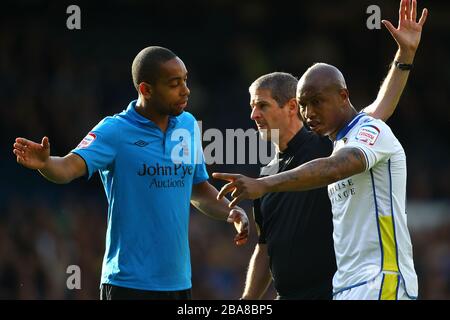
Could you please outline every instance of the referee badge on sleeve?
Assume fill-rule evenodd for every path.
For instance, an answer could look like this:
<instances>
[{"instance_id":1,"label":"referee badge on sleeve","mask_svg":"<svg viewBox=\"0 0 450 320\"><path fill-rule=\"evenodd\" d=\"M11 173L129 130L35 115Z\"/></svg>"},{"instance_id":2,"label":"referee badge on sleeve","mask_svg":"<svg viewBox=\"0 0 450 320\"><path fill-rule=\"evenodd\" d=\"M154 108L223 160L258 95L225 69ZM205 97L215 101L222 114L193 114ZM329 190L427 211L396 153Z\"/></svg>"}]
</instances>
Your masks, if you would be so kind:
<instances>
[{"instance_id":1,"label":"referee badge on sleeve","mask_svg":"<svg viewBox=\"0 0 450 320\"><path fill-rule=\"evenodd\" d=\"M358 131L356 135L356 140L357 140L370 146L374 145L380 133L380 131L376 126L372 125L366 125L361 127Z\"/></svg>"},{"instance_id":2,"label":"referee badge on sleeve","mask_svg":"<svg viewBox=\"0 0 450 320\"><path fill-rule=\"evenodd\" d=\"M96 135L94 133L90 132L84 138L79 144L77 147L78 148L86 148L96 139Z\"/></svg>"}]
</instances>

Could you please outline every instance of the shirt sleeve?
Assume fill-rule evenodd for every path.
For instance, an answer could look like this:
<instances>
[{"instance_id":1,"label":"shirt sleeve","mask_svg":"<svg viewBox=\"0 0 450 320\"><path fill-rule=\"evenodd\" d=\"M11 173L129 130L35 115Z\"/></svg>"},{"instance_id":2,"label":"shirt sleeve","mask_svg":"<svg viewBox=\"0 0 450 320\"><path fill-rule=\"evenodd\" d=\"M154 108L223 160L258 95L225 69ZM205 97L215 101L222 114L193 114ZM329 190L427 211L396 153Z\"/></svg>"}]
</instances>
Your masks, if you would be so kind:
<instances>
[{"instance_id":1,"label":"shirt sleeve","mask_svg":"<svg viewBox=\"0 0 450 320\"><path fill-rule=\"evenodd\" d=\"M266 244L266 238L265 233L263 227L263 219L260 208L260 199L255 199L253 203L253 214L257 230L258 238L258 243L261 244Z\"/></svg>"},{"instance_id":2,"label":"shirt sleeve","mask_svg":"<svg viewBox=\"0 0 450 320\"><path fill-rule=\"evenodd\" d=\"M116 145L118 141L117 137L119 131L117 127L117 124L112 117L107 117L97 124L85 137L76 148L71 151L71 152L80 156L85 162L87 167L87 171L88 180L96 171L108 168L114 161L116 154Z\"/></svg>"},{"instance_id":3,"label":"shirt sleeve","mask_svg":"<svg viewBox=\"0 0 450 320\"><path fill-rule=\"evenodd\" d=\"M389 127L383 121L370 121L362 124L349 138L349 140L345 147L347 148L352 147L357 148L362 151L366 159L366 171L370 170L373 167L379 162L387 161L396 150L398 141Z\"/></svg>"},{"instance_id":4,"label":"shirt sleeve","mask_svg":"<svg viewBox=\"0 0 450 320\"><path fill-rule=\"evenodd\" d=\"M195 134L194 133L195 157L195 167L193 179L193 184L201 183L208 180L209 176L207 172L204 155L202 146L200 130L198 126L197 122L195 122L194 130Z\"/></svg>"}]
</instances>

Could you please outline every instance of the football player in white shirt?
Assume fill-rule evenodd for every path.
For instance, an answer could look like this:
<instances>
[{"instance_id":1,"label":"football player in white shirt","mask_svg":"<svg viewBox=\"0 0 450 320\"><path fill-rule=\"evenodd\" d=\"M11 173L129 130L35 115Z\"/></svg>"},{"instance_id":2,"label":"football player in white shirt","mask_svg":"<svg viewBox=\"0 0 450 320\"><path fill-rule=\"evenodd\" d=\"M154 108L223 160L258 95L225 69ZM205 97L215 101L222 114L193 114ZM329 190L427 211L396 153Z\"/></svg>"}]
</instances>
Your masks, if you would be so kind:
<instances>
[{"instance_id":1,"label":"football player in white shirt","mask_svg":"<svg viewBox=\"0 0 450 320\"><path fill-rule=\"evenodd\" d=\"M414 268L411 243L405 210L406 194L406 156L400 143L386 124L363 113L358 113L352 105L343 75L336 67L326 64L320 63L314 65L307 70L298 83L297 98L302 115L312 130L321 135L328 136L334 143L334 151L330 157L313 160L294 169L271 176L255 179L235 174L213 173L214 177L229 181L221 190L219 197L231 192L234 199L229 205L232 206L244 199L256 199L267 193L308 190L328 185L329 196L332 204L334 230L333 234L338 269L333 279L334 299L416 299L418 292L417 278ZM405 23L416 23L416 1L402 0L400 11L400 27ZM397 68L407 71L411 66L413 56L409 61L396 63ZM422 27L427 15L426 8L417 25Z\"/></svg>"}]
</instances>

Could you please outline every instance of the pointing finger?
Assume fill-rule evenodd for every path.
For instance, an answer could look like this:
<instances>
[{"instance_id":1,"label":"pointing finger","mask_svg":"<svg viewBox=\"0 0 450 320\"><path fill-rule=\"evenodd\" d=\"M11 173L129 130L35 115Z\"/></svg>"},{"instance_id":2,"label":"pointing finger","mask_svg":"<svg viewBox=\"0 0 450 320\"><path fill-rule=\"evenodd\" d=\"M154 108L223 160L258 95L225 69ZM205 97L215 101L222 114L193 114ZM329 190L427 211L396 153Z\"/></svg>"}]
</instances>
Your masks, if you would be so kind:
<instances>
[{"instance_id":1,"label":"pointing finger","mask_svg":"<svg viewBox=\"0 0 450 320\"><path fill-rule=\"evenodd\" d=\"M218 179L224 180L227 181L233 181L239 177L241 175L237 174L221 173L216 173L216 172L212 174L213 178Z\"/></svg>"}]
</instances>

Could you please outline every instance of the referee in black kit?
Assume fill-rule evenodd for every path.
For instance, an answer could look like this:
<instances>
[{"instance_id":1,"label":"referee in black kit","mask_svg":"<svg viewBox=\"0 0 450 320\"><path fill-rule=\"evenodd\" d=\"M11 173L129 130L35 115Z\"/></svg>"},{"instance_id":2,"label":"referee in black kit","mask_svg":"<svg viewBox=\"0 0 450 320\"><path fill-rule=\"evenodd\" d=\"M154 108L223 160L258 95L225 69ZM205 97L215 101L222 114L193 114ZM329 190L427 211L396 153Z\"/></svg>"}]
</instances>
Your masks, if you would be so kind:
<instances>
[{"instance_id":1,"label":"referee in black kit","mask_svg":"<svg viewBox=\"0 0 450 320\"><path fill-rule=\"evenodd\" d=\"M277 299L332 299L332 278L336 270L336 264L332 236L333 232L331 206L326 188L300 192L270 193L254 201L254 214L259 236L259 240L249 264L245 287L242 299L260 299L265 293L272 280L278 295ZM276 72L262 76L253 82L249 89L251 98L251 119L254 120L263 139L272 140L270 129L279 129L276 157L261 170L261 176L267 176L292 169L311 160L329 156L332 151L332 142L327 138L316 135L304 127L296 99L297 79L288 73ZM386 121L394 111L406 84L409 72L398 67L398 63L393 63L387 77L381 87L376 100L362 111L373 117ZM383 21L399 46L394 62L411 64L419 44L422 30L413 24L395 29L389 22ZM220 178L220 174L213 174L214 177Z\"/></svg>"},{"instance_id":2,"label":"referee in black kit","mask_svg":"<svg viewBox=\"0 0 450 320\"><path fill-rule=\"evenodd\" d=\"M280 299L331 299L332 287L331 280L336 270L332 233L331 207L325 189L304 192L272 193L254 201L254 214L259 236L259 239L249 265L243 299L258 299L264 294L273 277L274 286ZM329 156L332 148L331 143L309 131L303 126L298 114L298 107L295 98L297 79L290 74L277 72L259 77L250 87L252 112L251 117L256 123L262 138L276 143L271 135L270 129L279 129L278 154L267 166L262 168L260 176L266 176L292 169L304 163L316 158Z\"/></svg>"}]
</instances>

